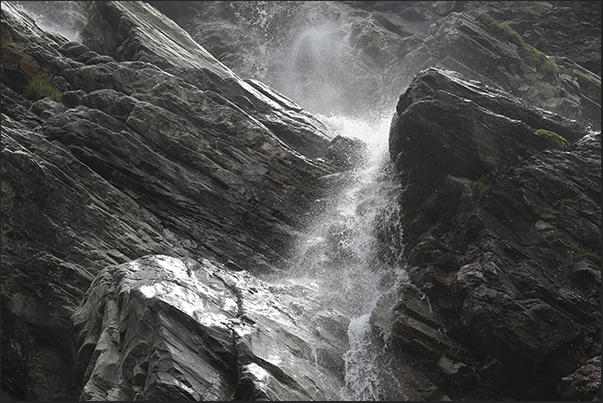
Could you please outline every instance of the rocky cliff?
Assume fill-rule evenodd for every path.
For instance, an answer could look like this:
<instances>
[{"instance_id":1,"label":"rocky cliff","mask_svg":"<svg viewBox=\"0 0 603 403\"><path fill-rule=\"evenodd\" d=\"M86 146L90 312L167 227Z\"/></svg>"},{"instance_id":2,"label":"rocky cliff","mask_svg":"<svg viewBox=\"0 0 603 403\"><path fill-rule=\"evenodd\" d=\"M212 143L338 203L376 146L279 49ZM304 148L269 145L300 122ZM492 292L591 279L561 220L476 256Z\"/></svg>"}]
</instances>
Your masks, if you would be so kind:
<instances>
[{"instance_id":1,"label":"rocky cliff","mask_svg":"<svg viewBox=\"0 0 603 403\"><path fill-rule=\"evenodd\" d=\"M93 279L105 266L125 263L148 254L206 258L234 270L273 271L289 240L296 237L296 223L310 210L308 206L321 191L316 178L332 171L326 162L313 161L303 156L325 152L330 138L325 125L261 83L244 82L195 43L172 22L144 3L98 3L91 6L90 31L95 23L112 40L88 39L105 55L56 34L47 34L8 4L2 6L2 104L2 193L2 252L3 388L15 399L79 398L83 373L76 375L75 349L87 349L89 344L75 345L70 341L71 317ZM24 88L33 77L51 77L63 90L61 98L24 99ZM113 32L103 25L112 23L118 14L123 24Z\"/></svg>"},{"instance_id":2,"label":"rocky cliff","mask_svg":"<svg viewBox=\"0 0 603 403\"><path fill-rule=\"evenodd\" d=\"M344 1L340 2L172 2L152 1L151 3L178 22L202 45L241 76L257 78L299 101L305 107L315 112L334 110L341 112L373 115L381 113L384 107L393 107L392 101L419 71L431 67L453 70L523 98L533 104L564 115L586 121L600 129L600 4L591 2L433 2L425 1L379 2ZM292 86L290 82L301 79L304 85Z\"/></svg>"},{"instance_id":3,"label":"rocky cliff","mask_svg":"<svg viewBox=\"0 0 603 403\"><path fill-rule=\"evenodd\" d=\"M400 98L391 131L390 150L405 186L400 196L410 282L401 287L394 323L388 324L404 346L412 346L418 361L435 363L433 377L440 377L454 395L473 400L511 399L594 399L601 393L596 380L600 373L600 244L600 203L601 141L600 132L590 132L578 124L526 104L521 100L474 81L468 81L454 72L431 69L419 74ZM597 370L570 386L572 374L586 366Z\"/></svg>"},{"instance_id":4,"label":"rocky cliff","mask_svg":"<svg viewBox=\"0 0 603 403\"><path fill-rule=\"evenodd\" d=\"M381 369L389 377L378 398L389 400L596 400L600 398L600 293L601 289L600 2L76 2L82 42L40 29L19 7L27 2L2 2L2 38L2 397L13 400L341 400L354 395L346 376L350 318L342 307L326 304L310 283L273 282L287 270L287 259L333 193L365 159L365 144L336 134L316 115L342 111L368 116L393 105L389 147L400 214L381 230L382 251L402 256L408 279L380 301L369 319ZM333 48L318 45L333 42L343 45Z\"/></svg>"}]
</instances>

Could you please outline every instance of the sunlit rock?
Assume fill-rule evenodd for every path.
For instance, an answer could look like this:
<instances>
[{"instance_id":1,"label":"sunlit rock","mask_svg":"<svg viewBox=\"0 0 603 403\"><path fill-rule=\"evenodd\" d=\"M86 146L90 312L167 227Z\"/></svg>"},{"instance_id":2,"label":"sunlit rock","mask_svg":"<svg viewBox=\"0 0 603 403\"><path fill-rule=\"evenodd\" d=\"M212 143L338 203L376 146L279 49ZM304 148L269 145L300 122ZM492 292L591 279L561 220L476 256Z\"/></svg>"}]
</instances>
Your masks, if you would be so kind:
<instances>
[{"instance_id":1,"label":"sunlit rock","mask_svg":"<svg viewBox=\"0 0 603 403\"><path fill-rule=\"evenodd\" d=\"M200 400L265 399L281 401L302 400L335 400L343 385L337 369L341 364L327 362L321 351L345 350L345 341L333 338L335 329L321 325L320 318L325 314L337 319L338 313L318 306L306 297L310 290L302 286L275 286L264 283L244 272L232 273L209 261L182 260L163 256L147 256L125 264L108 267L99 274L89 289L84 303L76 309L72 318L77 344L77 374L83 385L80 400ZM336 326L347 326L346 318L340 315ZM303 305L304 313L298 315Z\"/></svg>"}]
</instances>

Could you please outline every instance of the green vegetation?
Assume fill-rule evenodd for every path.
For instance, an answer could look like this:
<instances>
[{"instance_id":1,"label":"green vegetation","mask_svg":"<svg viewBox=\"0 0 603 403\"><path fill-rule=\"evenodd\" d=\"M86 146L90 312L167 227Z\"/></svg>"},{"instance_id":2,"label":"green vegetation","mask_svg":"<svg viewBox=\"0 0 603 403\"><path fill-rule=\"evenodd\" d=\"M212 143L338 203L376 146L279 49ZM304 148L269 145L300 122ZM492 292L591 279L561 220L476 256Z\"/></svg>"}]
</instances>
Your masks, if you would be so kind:
<instances>
[{"instance_id":1,"label":"green vegetation","mask_svg":"<svg viewBox=\"0 0 603 403\"><path fill-rule=\"evenodd\" d=\"M574 77L576 76L576 73L572 70L566 68L562 66L558 66L558 73L561 74L565 74Z\"/></svg>"},{"instance_id":2,"label":"green vegetation","mask_svg":"<svg viewBox=\"0 0 603 403\"><path fill-rule=\"evenodd\" d=\"M476 180L478 181L474 181L471 185L471 189L472 193L471 194L473 203L475 205L479 204L483 196L488 190L490 186L490 183L486 183L481 180Z\"/></svg>"},{"instance_id":3,"label":"green vegetation","mask_svg":"<svg viewBox=\"0 0 603 403\"><path fill-rule=\"evenodd\" d=\"M27 85L22 95L33 101L36 101L43 98L47 97L59 103L61 97L63 93L51 84L49 77L45 75L37 75L32 78Z\"/></svg>"},{"instance_id":4,"label":"green vegetation","mask_svg":"<svg viewBox=\"0 0 603 403\"><path fill-rule=\"evenodd\" d=\"M505 167L499 167L483 175L477 180L473 181L471 185L471 196L474 206L478 205L481 201L486 192L490 189L491 185L500 174L508 168Z\"/></svg>"},{"instance_id":5,"label":"green vegetation","mask_svg":"<svg viewBox=\"0 0 603 403\"><path fill-rule=\"evenodd\" d=\"M596 253L592 251L584 250L581 250L577 251L570 251L568 254L571 261L574 262L579 261L583 259L588 259L592 261L594 263L600 266L601 264L601 256Z\"/></svg>"},{"instance_id":6,"label":"green vegetation","mask_svg":"<svg viewBox=\"0 0 603 403\"><path fill-rule=\"evenodd\" d=\"M571 207L575 208L578 206L579 202L577 199L563 199L558 202L560 207L559 207L561 212L565 212L565 211L567 207Z\"/></svg>"},{"instance_id":7,"label":"green vegetation","mask_svg":"<svg viewBox=\"0 0 603 403\"><path fill-rule=\"evenodd\" d=\"M487 13L482 13L478 15L477 20L479 22L491 33L498 38L512 43L518 46L522 47L526 45L522 37L514 30L508 25L503 23L499 23Z\"/></svg>"},{"instance_id":8,"label":"green vegetation","mask_svg":"<svg viewBox=\"0 0 603 403\"><path fill-rule=\"evenodd\" d=\"M563 137L554 132L543 129L539 129L535 131L537 135L546 136L547 139L552 143L554 147L560 150L564 151L568 149L571 144Z\"/></svg>"},{"instance_id":9,"label":"green vegetation","mask_svg":"<svg viewBox=\"0 0 603 403\"><path fill-rule=\"evenodd\" d=\"M541 67L543 71L547 72L553 75L557 74L559 69L555 62L547 57L546 55L532 46L526 43L518 33L505 23L499 23L487 13L482 13L477 16L477 21L481 23L490 33L499 39L505 41L515 44L518 48L518 53L526 62L530 62Z\"/></svg>"}]
</instances>

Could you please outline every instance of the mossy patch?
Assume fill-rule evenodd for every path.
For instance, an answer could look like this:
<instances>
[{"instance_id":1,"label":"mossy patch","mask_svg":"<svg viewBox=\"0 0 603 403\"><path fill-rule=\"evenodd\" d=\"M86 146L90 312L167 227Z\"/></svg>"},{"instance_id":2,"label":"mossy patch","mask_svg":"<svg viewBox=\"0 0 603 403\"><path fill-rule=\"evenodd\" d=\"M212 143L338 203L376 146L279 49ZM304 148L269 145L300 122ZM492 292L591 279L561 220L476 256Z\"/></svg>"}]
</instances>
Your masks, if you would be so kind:
<instances>
[{"instance_id":1,"label":"mossy patch","mask_svg":"<svg viewBox=\"0 0 603 403\"><path fill-rule=\"evenodd\" d=\"M489 190L490 186L490 183L486 183L480 180L479 180L472 182L471 187L472 192L471 194L473 203L475 205L479 204L485 193Z\"/></svg>"},{"instance_id":2,"label":"mossy patch","mask_svg":"<svg viewBox=\"0 0 603 403\"><path fill-rule=\"evenodd\" d=\"M59 103L63 92L52 85L48 76L44 75L37 75L32 78L24 89L23 96L33 101L36 101L41 99L47 97Z\"/></svg>"},{"instance_id":3,"label":"mossy patch","mask_svg":"<svg viewBox=\"0 0 603 403\"><path fill-rule=\"evenodd\" d=\"M537 129L536 134L541 136L545 136L555 148L560 150L565 151L569 148L570 144L565 138L561 136L554 132L548 130L542 129Z\"/></svg>"},{"instance_id":4,"label":"mossy patch","mask_svg":"<svg viewBox=\"0 0 603 403\"><path fill-rule=\"evenodd\" d=\"M498 22L487 13L480 13L477 17L477 21L481 23L491 34L495 36L499 39L507 41L522 47L526 45L522 37L514 30L506 24Z\"/></svg>"},{"instance_id":5,"label":"mossy patch","mask_svg":"<svg viewBox=\"0 0 603 403\"><path fill-rule=\"evenodd\" d=\"M580 250L578 251L571 251L568 253L569 257L572 262L576 262L585 259L589 260L596 264L600 266L601 264L601 259L600 255L593 251L587 250Z\"/></svg>"},{"instance_id":6,"label":"mossy patch","mask_svg":"<svg viewBox=\"0 0 603 403\"><path fill-rule=\"evenodd\" d=\"M489 32L498 39L515 44L518 48L518 53L528 64L532 64L538 66L546 73L554 76L558 74L559 68L555 62L547 57L544 53L538 50L525 42L521 36L515 30L505 23L499 23L487 13L482 13L477 16L477 21Z\"/></svg>"},{"instance_id":7,"label":"mossy patch","mask_svg":"<svg viewBox=\"0 0 603 403\"><path fill-rule=\"evenodd\" d=\"M471 184L471 197L475 207L481 202L484 195L487 193L491 186L500 174L508 168L505 167L499 167L483 175L477 180L473 181Z\"/></svg>"}]
</instances>

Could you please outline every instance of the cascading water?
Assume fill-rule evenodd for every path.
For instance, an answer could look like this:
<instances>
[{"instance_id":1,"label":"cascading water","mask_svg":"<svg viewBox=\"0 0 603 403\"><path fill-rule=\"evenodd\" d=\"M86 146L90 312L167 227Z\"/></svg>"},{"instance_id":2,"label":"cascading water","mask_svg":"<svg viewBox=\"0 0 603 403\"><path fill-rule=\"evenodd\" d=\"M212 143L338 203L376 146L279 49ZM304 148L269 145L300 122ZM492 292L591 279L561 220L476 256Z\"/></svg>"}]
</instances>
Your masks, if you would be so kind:
<instances>
[{"instance_id":1,"label":"cascading water","mask_svg":"<svg viewBox=\"0 0 603 403\"><path fill-rule=\"evenodd\" d=\"M356 94L354 103L365 102L367 111L382 110L382 116L367 114L353 116L347 115L350 90L357 77L353 77L354 49L348 42L349 23L341 20L336 9L330 13L323 13L305 2L293 2L291 13L299 13L281 37L286 39L277 46L282 59L277 72L258 67L255 79L265 81L322 119L335 135L359 139L367 145L366 155L354 170L342 174L344 186L336 186L328 199L323 213L307 224L305 239L297 246L283 271L289 274L280 283L309 285L323 305L335 307L349 318L347 349L344 355L345 373L341 375L345 385L338 396L343 400L376 400L404 398L404 389L395 385L397 378L381 366L387 349L375 346L370 317L379 300L386 300L385 295L396 290L398 285L406 279L401 256L400 229L388 232L386 227L397 224L397 197L399 189L388 154L389 123L393 114L393 101L385 102L381 99L363 99L364 94ZM266 33L274 10L282 13L287 4L278 2L256 2L251 18L240 13L240 23L250 26L257 36L270 40ZM44 28L59 31L73 40L79 40L80 29L56 25L28 7L27 12ZM263 51L249 55L250 64L261 67L271 65L265 58L275 57L268 42ZM319 366L319 356L314 351L313 362ZM327 6L336 8L337 4L317 2ZM387 333L383 344L387 347Z\"/></svg>"},{"instance_id":2,"label":"cascading water","mask_svg":"<svg viewBox=\"0 0 603 403\"><path fill-rule=\"evenodd\" d=\"M69 1L11 1L11 4L18 10L27 14L35 20L37 25L44 30L50 32L58 32L70 39L72 41L80 42L82 38L81 34L87 19L87 11L83 2Z\"/></svg>"},{"instance_id":3,"label":"cascading water","mask_svg":"<svg viewBox=\"0 0 603 403\"><path fill-rule=\"evenodd\" d=\"M379 358L385 351L375 346L369 317L384 294L395 291L400 282L406 279L401 256L401 242L399 229L390 232L390 249L381 236L388 226L396 223L398 186L388 154L389 123L393 114L393 103L352 92L356 76L355 49L350 43L351 23L340 18L336 3L320 2L320 5L309 7L298 4L288 32L281 35L289 41L280 44L281 68L270 84L322 119L335 135L359 139L368 145L366 154L355 170L345 174L344 186L333 189L323 213L308 223L307 236L295 249L289 264L284 270L290 276L284 280L293 283L311 283L325 306L337 307L349 317L348 350L344 355L345 369L345 386L340 393L341 400L370 400L399 399L404 397L403 388L394 386L397 378L378 366ZM240 21L266 36L266 29L270 24L271 11L282 16L282 10L273 10L261 1L255 13L263 17L255 26L249 19ZM348 115L352 108L350 94L354 94L353 101L356 105L363 101L366 105L366 114ZM266 72L256 79L262 80L272 72ZM370 113L381 108L381 117ZM384 384L389 383L387 393Z\"/></svg>"},{"instance_id":4,"label":"cascading water","mask_svg":"<svg viewBox=\"0 0 603 403\"><path fill-rule=\"evenodd\" d=\"M396 197L399 193L399 182L395 180L388 152L389 123L393 114L382 104L382 116L359 116L351 117L341 114L346 110L344 88L354 82L355 77L345 73L353 63L353 49L348 42L346 22L340 20L326 21L310 16L305 21L315 21L314 25L307 23L293 36L289 47L285 52L284 68L280 73L281 80L275 84L278 89L316 114L332 129L334 134L359 139L368 144L366 154L355 170L348 173L343 187L333 191L322 214L309 224L306 240L296 247L290 266L286 270L290 275L289 281L313 283L324 305L337 307L347 314L350 320L348 330L348 349L344 356L345 366L345 386L340 393L341 400L368 400L399 399L404 397L403 388L394 386L395 395L391 395L393 376L379 366L379 356L385 352L374 345L370 317L378 302L385 294L396 290L400 282L407 278L402 264L400 239L391 239L391 251L384 245L380 236L388 225L396 224L397 205ZM387 378L389 395L381 383ZM363 99L368 105L380 100ZM331 111L331 116L325 116L323 111ZM400 234L399 229L393 233Z\"/></svg>"},{"instance_id":5,"label":"cascading water","mask_svg":"<svg viewBox=\"0 0 603 403\"><path fill-rule=\"evenodd\" d=\"M238 73L245 78L249 75L279 91L310 112L323 114L327 111L339 116L359 116L378 115L384 110L383 105L389 104L390 86L378 86L384 79L381 72L374 71L370 58L363 58L362 45L366 39L358 18L353 16L342 2L321 1L317 2L294 1L290 2L261 2L231 2L229 6L234 16L236 25L244 28L245 36L254 38L255 46L246 53L244 65L239 67L242 71Z\"/></svg>"},{"instance_id":6,"label":"cascading water","mask_svg":"<svg viewBox=\"0 0 603 403\"><path fill-rule=\"evenodd\" d=\"M368 146L365 162L359 166L344 179L346 185L331 196L323 213L312 222L306 240L298 246L288 271L292 282L313 282L324 305L337 307L349 317L348 339L349 347L344 357L346 386L339 396L344 400L382 400L384 396L380 384L381 370L377 365L377 356L383 352L373 346L370 316L378 301L385 293L394 291L405 276L400 256L394 256L381 245L380 234L395 218L397 211L395 199L399 185L393 178L387 148L388 120L384 119L377 124L371 125L366 122L342 117L322 118L339 134L364 140Z\"/></svg>"}]
</instances>

